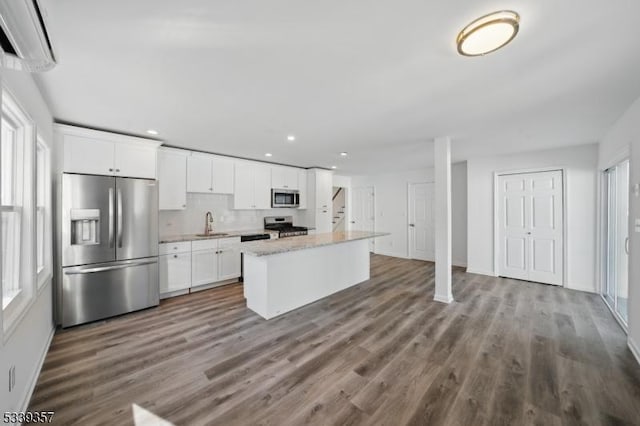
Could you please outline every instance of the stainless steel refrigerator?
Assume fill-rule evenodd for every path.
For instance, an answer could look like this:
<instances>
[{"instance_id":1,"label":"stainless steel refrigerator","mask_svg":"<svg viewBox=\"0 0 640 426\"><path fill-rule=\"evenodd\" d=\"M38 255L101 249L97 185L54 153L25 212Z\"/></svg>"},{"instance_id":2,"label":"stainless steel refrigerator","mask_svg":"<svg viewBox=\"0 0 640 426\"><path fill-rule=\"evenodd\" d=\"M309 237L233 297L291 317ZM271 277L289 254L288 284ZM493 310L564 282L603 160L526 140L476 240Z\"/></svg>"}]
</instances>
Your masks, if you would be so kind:
<instances>
[{"instance_id":1,"label":"stainless steel refrigerator","mask_svg":"<svg viewBox=\"0 0 640 426\"><path fill-rule=\"evenodd\" d=\"M150 307L159 304L158 255L158 205L157 182L153 180L74 174L63 174L62 185L62 255L61 316L62 327L67 327Z\"/></svg>"}]
</instances>

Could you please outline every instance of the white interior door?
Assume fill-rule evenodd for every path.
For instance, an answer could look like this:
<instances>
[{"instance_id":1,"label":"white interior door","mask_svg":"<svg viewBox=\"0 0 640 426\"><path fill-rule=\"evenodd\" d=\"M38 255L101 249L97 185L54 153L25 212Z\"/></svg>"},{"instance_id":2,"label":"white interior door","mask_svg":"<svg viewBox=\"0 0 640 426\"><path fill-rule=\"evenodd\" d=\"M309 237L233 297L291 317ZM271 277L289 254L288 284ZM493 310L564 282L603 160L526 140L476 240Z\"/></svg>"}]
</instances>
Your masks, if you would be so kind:
<instances>
[{"instance_id":1,"label":"white interior door","mask_svg":"<svg viewBox=\"0 0 640 426\"><path fill-rule=\"evenodd\" d=\"M434 214L433 206L434 202L434 183L418 183L409 185L409 239L410 257L414 259L434 261L435 257Z\"/></svg>"},{"instance_id":2,"label":"white interior door","mask_svg":"<svg viewBox=\"0 0 640 426\"><path fill-rule=\"evenodd\" d=\"M500 175L498 181L498 242L499 275L513 278L557 285L561 285L563 277L563 181L562 170L545 172Z\"/></svg>"},{"instance_id":3,"label":"white interior door","mask_svg":"<svg viewBox=\"0 0 640 426\"><path fill-rule=\"evenodd\" d=\"M374 202L375 196L373 187L355 187L352 194L353 200L353 212L351 224L351 229L355 231L363 231L374 232L375 228L375 213ZM374 252L375 244L374 239L369 239L370 251Z\"/></svg>"}]
</instances>

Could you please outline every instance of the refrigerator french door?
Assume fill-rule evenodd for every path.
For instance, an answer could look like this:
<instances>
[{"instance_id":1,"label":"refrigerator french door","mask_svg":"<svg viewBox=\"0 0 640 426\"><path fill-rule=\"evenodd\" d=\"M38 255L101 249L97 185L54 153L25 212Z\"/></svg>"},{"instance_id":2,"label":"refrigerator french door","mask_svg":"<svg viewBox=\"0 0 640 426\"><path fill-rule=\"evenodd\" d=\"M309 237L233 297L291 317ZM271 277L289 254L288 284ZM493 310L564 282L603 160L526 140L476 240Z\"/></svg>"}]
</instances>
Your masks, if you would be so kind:
<instances>
[{"instance_id":1,"label":"refrigerator french door","mask_svg":"<svg viewBox=\"0 0 640 426\"><path fill-rule=\"evenodd\" d=\"M63 174L62 203L62 250L61 321L64 328L157 305L159 301L158 272L158 206L157 183L153 180L74 174Z\"/></svg>"}]
</instances>

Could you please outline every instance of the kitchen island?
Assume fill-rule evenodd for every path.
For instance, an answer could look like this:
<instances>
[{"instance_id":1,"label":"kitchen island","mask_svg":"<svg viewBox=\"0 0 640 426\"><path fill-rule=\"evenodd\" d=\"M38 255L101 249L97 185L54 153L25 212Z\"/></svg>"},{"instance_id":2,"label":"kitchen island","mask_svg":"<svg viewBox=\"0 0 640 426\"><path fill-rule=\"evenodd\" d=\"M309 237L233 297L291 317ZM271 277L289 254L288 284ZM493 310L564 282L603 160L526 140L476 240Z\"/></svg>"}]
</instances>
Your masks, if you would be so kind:
<instances>
[{"instance_id":1,"label":"kitchen island","mask_svg":"<svg viewBox=\"0 0 640 426\"><path fill-rule=\"evenodd\" d=\"M369 250L368 239L384 236L389 234L356 231L319 234L244 243L239 247L244 256L244 294L249 308L264 318L269 319L293 310L369 279L370 275Z\"/></svg>"}]
</instances>

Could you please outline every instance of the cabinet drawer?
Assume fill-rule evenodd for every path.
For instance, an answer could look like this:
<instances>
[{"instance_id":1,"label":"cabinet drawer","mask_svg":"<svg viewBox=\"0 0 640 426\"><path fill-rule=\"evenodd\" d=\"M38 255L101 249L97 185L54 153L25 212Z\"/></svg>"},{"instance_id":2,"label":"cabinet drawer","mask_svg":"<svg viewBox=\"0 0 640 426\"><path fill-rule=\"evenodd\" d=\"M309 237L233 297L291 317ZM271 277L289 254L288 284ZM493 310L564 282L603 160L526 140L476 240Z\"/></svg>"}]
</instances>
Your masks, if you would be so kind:
<instances>
[{"instance_id":1,"label":"cabinet drawer","mask_svg":"<svg viewBox=\"0 0 640 426\"><path fill-rule=\"evenodd\" d=\"M207 240L202 240L192 241L192 250L195 251L202 250L217 249L218 247L218 240L216 239L205 239Z\"/></svg>"},{"instance_id":2,"label":"cabinet drawer","mask_svg":"<svg viewBox=\"0 0 640 426\"><path fill-rule=\"evenodd\" d=\"M226 248L230 246L234 246L240 243L241 241L240 237L231 237L229 238L222 238L218 240L218 247L221 249Z\"/></svg>"},{"instance_id":3,"label":"cabinet drawer","mask_svg":"<svg viewBox=\"0 0 640 426\"><path fill-rule=\"evenodd\" d=\"M159 255L164 255L169 254L189 252L191 251L191 242L187 240L187 242L165 243L159 245Z\"/></svg>"}]
</instances>

